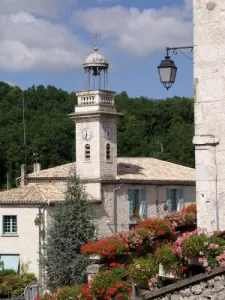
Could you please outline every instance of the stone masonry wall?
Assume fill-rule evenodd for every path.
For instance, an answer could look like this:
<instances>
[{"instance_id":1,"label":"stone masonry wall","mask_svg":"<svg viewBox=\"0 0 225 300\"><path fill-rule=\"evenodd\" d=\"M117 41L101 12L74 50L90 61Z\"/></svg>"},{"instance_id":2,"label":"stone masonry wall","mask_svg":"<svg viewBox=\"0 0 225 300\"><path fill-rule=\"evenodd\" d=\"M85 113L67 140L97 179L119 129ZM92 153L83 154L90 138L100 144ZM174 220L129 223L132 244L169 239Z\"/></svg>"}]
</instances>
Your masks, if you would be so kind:
<instances>
[{"instance_id":1,"label":"stone masonry wall","mask_svg":"<svg viewBox=\"0 0 225 300\"><path fill-rule=\"evenodd\" d=\"M135 298L140 299L148 300L152 299L159 300L209 300L207 299L216 300L225 300L225 270L220 268L216 268L218 269L213 270L212 274L208 275L204 274L197 275L187 279L174 284L172 284L163 288L153 292L149 292L142 296L142 298Z\"/></svg>"},{"instance_id":2,"label":"stone masonry wall","mask_svg":"<svg viewBox=\"0 0 225 300\"><path fill-rule=\"evenodd\" d=\"M193 7L194 39L194 77L195 89L194 93L195 109L195 136L193 141L195 145L196 177L196 198L198 214L198 226L206 229L210 232L217 230L225 230L225 208L224 204L225 198L225 120L225 72L224 74L225 58L225 0L193 0Z\"/></svg>"}]
</instances>

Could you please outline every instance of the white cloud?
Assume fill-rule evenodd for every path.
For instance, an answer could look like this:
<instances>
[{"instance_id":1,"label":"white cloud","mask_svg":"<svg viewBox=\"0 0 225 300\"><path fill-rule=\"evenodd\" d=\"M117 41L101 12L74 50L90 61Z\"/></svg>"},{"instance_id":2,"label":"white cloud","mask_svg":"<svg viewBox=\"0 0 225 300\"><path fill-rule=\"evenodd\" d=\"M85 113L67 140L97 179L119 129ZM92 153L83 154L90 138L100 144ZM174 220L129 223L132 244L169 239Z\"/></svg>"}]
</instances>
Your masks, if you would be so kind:
<instances>
[{"instance_id":1,"label":"white cloud","mask_svg":"<svg viewBox=\"0 0 225 300\"><path fill-rule=\"evenodd\" d=\"M57 15L60 11L65 9L72 5L72 6L76 4L76 0L0 0L0 12L3 14L8 14L20 12L35 13L37 13L44 16L53 16Z\"/></svg>"},{"instance_id":2,"label":"white cloud","mask_svg":"<svg viewBox=\"0 0 225 300\"><path fill-rule=\"evenodd\" d=\"M119 1L117 0L97 0L95 1L99 4L108 3L114 3Z\"/></svg>"},{"instance_id":3,"label":"white cloud","mask_svg":"<svg viewBox=\"0 0 225 300\"><path fill-rule=\"evenodd\" d=\"M8 15L4 15L0 14L0 67L12 71L48 70L66 70L80 67L85 57L91 50L81 43L68 27L61 24L53 23L47 20L41 18L37 18L27 13L22 12Z\"/></svg>"},{"instance_id":4,"label":"white cloud","mask_svg":"<svg viewBox=\"0 0 225 300\"><path fill-rule=\"evenodd\" d=\"M178 46L192 44L192 27L191 2L190 0L186 0L182 6L178 7L165 7L158 9L149 8L141 11L136 8L128 8L120 6L116 6L108 8L92 8L85 10L76 11L73 18L74 22L84 27L89 32L98 32L107 38L110 37L114 39L115 46L138 55L148 54L158 50L163 49L167 46Z\"/></svg>"}]
</instances>

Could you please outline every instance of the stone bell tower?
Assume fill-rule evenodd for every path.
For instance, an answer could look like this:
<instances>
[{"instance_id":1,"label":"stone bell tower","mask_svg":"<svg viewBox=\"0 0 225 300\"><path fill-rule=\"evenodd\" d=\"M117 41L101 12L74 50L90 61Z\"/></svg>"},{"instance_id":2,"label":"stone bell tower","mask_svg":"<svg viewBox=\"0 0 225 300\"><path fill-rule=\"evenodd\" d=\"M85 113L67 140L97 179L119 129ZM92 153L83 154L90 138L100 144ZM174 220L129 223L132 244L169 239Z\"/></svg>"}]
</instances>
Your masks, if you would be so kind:
<instances>
[{"instance_id":1,"label":"stone bell tower","mask_svg":"<svg viewBox=\"0 0 225 300\"><path fill-rule=\"evenodd\" d=\"M195 145L196 173L196 198L198 214L198 226L206 229L210 231L219 230L225 230L225 71L225 0L193 0L194 18L194 63L195 97L195 136L193 141Z\"/></svg>"},{"instance_id":2,"label":"stone bell tower","mask_svg":"<svg viewBox=\"0 0 225 300\"><path fill-rule=\"evenodd\" d=\"M119 113L117 113L114 98L115 92L107 90L108 72L108 64L106 58L100 54L97 47L94 48L94 53L89 56L84 63L85 81L85 90L76 93L77 97L77 105L72 116L76 124L76 170L81 179L93 180L104 179L114 179L117 175L117 121Z\"/></svg>"}]
</instances>

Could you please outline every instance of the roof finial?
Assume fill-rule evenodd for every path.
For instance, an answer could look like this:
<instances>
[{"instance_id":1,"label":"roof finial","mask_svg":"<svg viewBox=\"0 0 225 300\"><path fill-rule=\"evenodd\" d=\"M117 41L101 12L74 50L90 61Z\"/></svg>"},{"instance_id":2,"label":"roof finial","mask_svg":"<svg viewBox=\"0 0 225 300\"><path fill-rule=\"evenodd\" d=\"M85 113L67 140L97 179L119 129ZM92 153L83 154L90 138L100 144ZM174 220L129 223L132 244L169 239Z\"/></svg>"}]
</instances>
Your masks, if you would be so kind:
<instances>
[{"instance_id":1,"label":"roof finial","mask_svg":"<svg viewBox=\"0 0 225 300\"><path fill-rule=\"evenodd\" d=\"M96 32L96 33L93 34L92 37L93 40L100 40L101 36L101 34ZM94 50L96 53L99 49L97 46L97 44L94 48Z\"/></svg>"}]
</instances>

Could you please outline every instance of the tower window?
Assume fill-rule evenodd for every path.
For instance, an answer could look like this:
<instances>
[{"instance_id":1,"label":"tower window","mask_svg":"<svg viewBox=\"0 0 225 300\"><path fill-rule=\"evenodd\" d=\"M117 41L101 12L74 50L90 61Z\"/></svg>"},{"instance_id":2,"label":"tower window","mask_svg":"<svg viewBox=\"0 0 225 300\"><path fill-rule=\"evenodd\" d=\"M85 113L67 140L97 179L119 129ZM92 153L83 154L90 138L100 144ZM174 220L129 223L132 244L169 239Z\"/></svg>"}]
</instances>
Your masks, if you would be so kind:
<instances>
[{"instance_id":1,"label":"tower window","mask_svg":"<svg viewBox=\"0 0 225 300\"><path fill-rule=\"evenodd\" d=\"M91 155L90 144L86 144L85 147L85 159L86 161L90 161L91 157Z\"/></svg>"},{"instance_id":2,"label":"tower window","mask_svg":"<svg viewBox=\"0 0 225 300\"><path fill-rule=\"evenodd\" d=\"M111 160L111 148L109 143L107 143L106 146L106 160L109 161Z\"/></svg>"}]
</instances>

